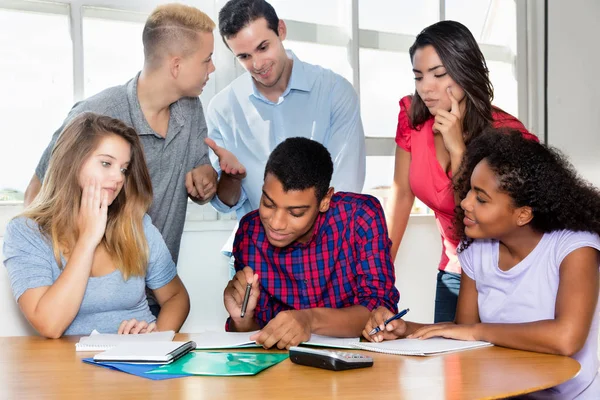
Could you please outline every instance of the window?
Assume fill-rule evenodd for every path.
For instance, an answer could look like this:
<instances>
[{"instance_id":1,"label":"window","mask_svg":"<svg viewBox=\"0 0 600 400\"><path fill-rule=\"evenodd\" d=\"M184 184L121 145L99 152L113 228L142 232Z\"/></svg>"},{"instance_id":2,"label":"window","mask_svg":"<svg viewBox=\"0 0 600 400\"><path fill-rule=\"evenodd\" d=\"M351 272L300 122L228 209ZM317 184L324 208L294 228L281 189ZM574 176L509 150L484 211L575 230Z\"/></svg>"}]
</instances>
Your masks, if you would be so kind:
<instances>
[{"instance_id":1,"label":"window","mask_svg":"<svg viewBox=\"0 0 600 400\"><path fill-rule=\"evenodd\" d=\"M147 14L145 13L101 9L85 6L83 15L84 81L84 93L86 98L109 87L124 84L132 78L142 69L144 60L142 41L142 33ZM215 80L209 80L201 96L202 102L205 106L215 93Z\"/></svg>"},{"instance_id":2,"label":"window","mask_svg":"<svg viewBox=\"0 0 600 400\"><path fill-rule=\"evenodd\" d=\"M414 36L420 32L423 28L436 22L439 20L439 0L422 0L418 1L410 0L359 0L359 26L361 30L370 30L374 31L410 35Z\"/></svg>"},{"instance_id":3,"label":"window","mask_svg":"<svg viewBox=\"0 0 600 400\"><path fill-rule=\"evenodd\" d=\"M297 57L303 61L330 69L341 75L352 83L352 68L348 60L346 47L287 40L286 39L285 44L286 49L292 50Z\"/></svg>"},{"instance_id":4,"label":"window","mask_svg":"<svg viewBox=\"0 0 600 400\"><path fill-rule=\"evenodd\" d=\"M469 28L479 43L488 64L490 78L495 89L494 104L518 117L518 90L516 66L516 8L514 0L447 0L443 1L431 0L416 2L405 0L359 0L359 75L362 115L367 141L372 141L382 137L388 137L388 146L371 146L375 151L368 152L367 163L367 178L364 191L374 194L385 201L393 176L393 149L395 145L391 139L395 137L400 98L414 92L414 81L408 50L421 30L442 18L459 21ZM413 211L430 212L425 206L416 202Z\"/></svg>"},{"instance_id":5,"label":"window","mask_svg":"<svg viewBox=\"0 0 600 400\"><path fill-rule=\"evenodd\" d=\"M484 54L490 73L490 79L494 87L494 104L513 115L518 117L518 91L516 67L517 47L516 6L515 0L445 0L445 9L446 19L459 21L469 28L480 45Z\"/></svg>"},{"instance_id":6,"label":"window","mask_svg":"<svg viewBox=\"0 0 600 400\"><path fill-rule=\"evenodd\" d=\"M515 0L381 0L306 0L302 1L270 0L279 16L287 22L288 36L285 45L303 60L329 68L348 79L360 94L362 118L367 138L367 175L365 191L382 194L392 181L394 141L400 98L415 91L408 50L416 35L425 27L443 18L459 20L472 31L486 56L495 93L494 104L514 115L529 108L527 96L519 108L517 69L517 12L526 12L524 7L518 8ZM63 0L59 3L34 2L25 0L0 1L0 43L6 55L0 59L0 72L6 77L0 97L0 107L6 111L4 137L9 146L0 146L0 199L19 199L51 135L60 125L75 100L90 96L108 87L125 83L143 67L143 51L141 37L144 21L158 1L115 2L110 0L89 0L80 8L80 2ZM213 95L232 81L242 70L215 32L215 63L217 69L200 97L205 107ZM225 0L183 0L184 3L201 8L215 20ZM525 37L519 37L520 49L528 49L523 44ZM353 6L358 6L358 13L353 15ZM527 31L521 24L520 32L524 35ZM522 96L529 95L521 86Z\"/></svg>"},{"instance_id":7,"label":"window","mask_svg":"<svg viewBox=\"0 0 600 400\"><path fill-rule=\"evenodd\" d=\"M329 25L339 27L350 27L350 1L344 0L329 0L325 1L319 0L304 0L300 1L280 0L268 0L276 11L279 18L285 20L290 20L320 25Z\"/></svg>"},{"instance_id":8,"label":"window","mask_svg":"<svg viewBox=\"0 0 600 400\"><path fill-rule=\"evenodd\" d=\"M61 124L64 117L72 105L73 89L72 55L69 29L68 6L51 4L38 12L0 8L0 46L4 54L0 58L0 74L2 81L0 96L0 107L3 116L2 143L0 147L0 201L15 201L22 200L23 193L52 134Z\"/></svg>"},{"instance_id":9,"label":"window","mask_svg":"<svg viewBox=\"0 0 600 400\"><path fill-rule=\"evenodd\" d=\"M109 87L123 84L133 77L136 73L142 69L144 60L143 49L141 45L142 32L146 15L140 13L118 12L108 12L104 10L86 7L84 9L82 26L83 30L84 64L84 97L88 97Z\"/></svg>"}]
</instances>

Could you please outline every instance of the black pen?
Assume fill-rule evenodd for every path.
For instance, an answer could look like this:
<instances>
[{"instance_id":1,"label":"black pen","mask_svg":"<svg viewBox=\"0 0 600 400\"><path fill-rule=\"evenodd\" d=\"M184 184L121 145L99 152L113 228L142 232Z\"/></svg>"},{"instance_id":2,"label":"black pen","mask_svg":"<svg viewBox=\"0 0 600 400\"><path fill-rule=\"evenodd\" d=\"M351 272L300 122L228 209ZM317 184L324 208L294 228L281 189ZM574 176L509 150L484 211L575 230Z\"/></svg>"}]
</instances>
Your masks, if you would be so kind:
<instances>
[{"instance_id":1,"label":"black pen","mask_svg":"<svg viewBox=\"0 0 600 400\"><path fill-rule=\"evenodd\" d=\"M252 285L251 283L247 283L244 299L242 305L240 317L243 318L245 315L249 299L251 291Z\"/></svg>"},{"instance_id":2,"label":"black pen","mask_svg":"<svg viewBox=\"0 0 600 400\"><path fill-rule=\"evenodd\" d=\"M384 326L394 320L399 319L405 315L409 310L408 308L404 310L395 315L384 321ZM369 334L369 335L373 335L381 331L380 327L378 326L370 331Z\"/></svg>"}]
</instances>

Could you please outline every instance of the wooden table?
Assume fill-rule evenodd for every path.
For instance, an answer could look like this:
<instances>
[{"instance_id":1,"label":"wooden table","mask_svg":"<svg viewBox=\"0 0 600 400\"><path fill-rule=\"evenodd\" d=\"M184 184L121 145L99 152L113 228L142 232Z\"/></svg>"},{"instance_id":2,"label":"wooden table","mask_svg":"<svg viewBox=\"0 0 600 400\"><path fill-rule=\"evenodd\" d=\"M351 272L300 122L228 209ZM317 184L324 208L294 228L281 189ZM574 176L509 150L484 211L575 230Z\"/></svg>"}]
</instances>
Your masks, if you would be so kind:
<instances>
[{"instance_id":1,"label":"wooden table","mask_svg":"<svg viewBox=\"0 0 600 400\"><path fill-rule=\"evenodd\" d=\"M119 399L235 399L242 400L265 399L437 399L461 399L499 398L521 394L557 385L575 376L581 367L572 358L491 347L432 357L409 357L369 353L375 359L373 368L336 372L296 365L287 360L253 377L189 377L160 381L154 381L82 363L79 359L89 357L91 353L76 353L74 347L77 337L50 340L37 337L0 337L0 399L20 399ZM175 339L184 341L187 336L182 334Z\"/></svg>"}]
</instances>

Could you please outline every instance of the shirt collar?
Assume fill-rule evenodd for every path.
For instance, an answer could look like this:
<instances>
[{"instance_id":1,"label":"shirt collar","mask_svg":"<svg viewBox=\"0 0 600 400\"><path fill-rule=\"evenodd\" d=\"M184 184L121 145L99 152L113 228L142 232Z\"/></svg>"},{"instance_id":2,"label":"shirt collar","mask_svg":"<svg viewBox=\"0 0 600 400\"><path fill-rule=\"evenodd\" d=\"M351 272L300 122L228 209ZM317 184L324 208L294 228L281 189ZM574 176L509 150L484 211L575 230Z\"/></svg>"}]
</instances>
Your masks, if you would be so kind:
<instances>
[{"instance_id":1,"label":"shirt collar","mask_svg":"<svg viewBox=\"0 0 600 400\"><path fill-rule=\"evenodd\" d=\"M280 103L282 98L284 98L289 94L291 90L297 90L307 92L311 90L315 80L315 76L310 76L305 67L306 67L305 63L299 60L291 50L286 50L287 55L293 62L291 76L288 85L280 98ZM257 98L268 103L273 103L260 93L250 73L248 75L252 89L252 95Z\"/></svg>"},{"instance_id":2,"label":"shirt collar","mask_svg":"<svg viewBox=\"0 0 600 400\"><path fill-rule=\"evenodd\" d=\"M130 104L130 108L132 115L132 121L138 121L142 121L142 126L133 126L137 131L138 135L147 135L152 134L159 137L150 127L142 112L137 93L138 82L141 71L136 74L136 76L128 82L126 86L128 102ZM171 128L175 128L174 132L178 132L179 128L185 125L186 119L184 114L178 101L170 104L170 116L168 132L171 132Z\"/></svg>"}]
</instances>

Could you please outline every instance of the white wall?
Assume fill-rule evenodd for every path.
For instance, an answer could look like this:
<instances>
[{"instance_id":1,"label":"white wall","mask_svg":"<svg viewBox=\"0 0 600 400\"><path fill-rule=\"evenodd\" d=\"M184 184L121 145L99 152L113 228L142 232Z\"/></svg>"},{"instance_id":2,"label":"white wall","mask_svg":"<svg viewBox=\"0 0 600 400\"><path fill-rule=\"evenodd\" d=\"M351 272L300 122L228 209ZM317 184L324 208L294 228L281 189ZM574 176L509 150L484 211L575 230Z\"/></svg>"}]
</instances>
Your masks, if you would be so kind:
<instances>
[{"instance_id":1,"label":"white wall","mask_svg":"<svg viewBox=\"0 0 600 400\"><path fill-rule=\"evenodd\" d=\"M559 148L568 155L571 161L582 175L596 185L600 187L600 77L598 68L600 64L600 45L596 22L600 19L600 2L596 0L571 0L569 1L548 1L548 143Z\"/></svg>"}]
</instances>

